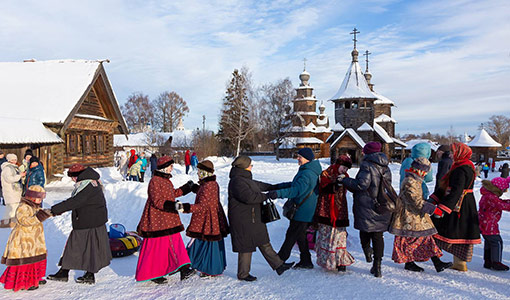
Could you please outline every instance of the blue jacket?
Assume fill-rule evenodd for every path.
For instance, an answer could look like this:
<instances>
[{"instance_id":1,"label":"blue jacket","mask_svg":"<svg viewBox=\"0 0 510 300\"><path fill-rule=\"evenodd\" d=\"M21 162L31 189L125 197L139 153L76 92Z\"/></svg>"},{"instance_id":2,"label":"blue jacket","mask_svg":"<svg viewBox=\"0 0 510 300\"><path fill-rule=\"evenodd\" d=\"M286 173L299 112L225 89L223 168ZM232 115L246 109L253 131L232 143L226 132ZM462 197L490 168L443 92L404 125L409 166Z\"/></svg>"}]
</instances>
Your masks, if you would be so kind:
<instances>
[{"instance_id":1,"label":"blue jacket","mask_svg":"<svg viewBox=\"0 0 510 300\"><path fill-rule=\"evenodd\" d=\"M139 161L141 161L142 162L140 170L141 172L145 172L147 164L148 163L146 158L144 157L139 157L135 163Z\"/></svg>"},{"instance_id":2,"label":"blue jacket","mask_svg":"<svg viewBox=\"0 0 510 300\"><path fill-rule=\"evenodd\" d=\"M153 171L157 169L157 157L155 156L151 156L150 159L151 171Z\"/></svg>"},{"instance_id":3,"label":"blue jacket","mask_svg":"<svg viewBox=\"0 0 510 300\"><path fill-rule=\"evenodd\" d=\"M29 168L28 172L27 173L27 177L26 186L27 188L33 185L38 185L42 187L44 187L45 183L45 178L43 165L39 163L36 167L33 168Z\"/></svg>"},{"instance_id":4,"label":"blue jacket","mask_svg":"<svg viewBox=\"0 0 510 300\"><path fill-rule=\"evenodd\" d=\"M401 165L400 172L400 187L405 177L405 170L410 168L412 163L416 158L423 157L429 159L431 155L431 146L427 143L419 143L412 147L411 153L411 157L404 160ZM427 199L429 195L429 191L426 183L433 181L433 177L432 170L430 170L425 177L423 183L422 181L423 199Z\"/></svg>"},{"instance_id":5,"label":"blue jacket","mask_svg":"<svg viewBox=\"0 0 510 300\"><path fill-rule=\"evenodd\" d=\"M198 159L196 155L192 155L191 158L191 166L192 166L196 167L198 164Z\"/></svg>"},{"instance_id":6,"label":"blue jacket","mask_svg":"<svg viewBox=\"0 0 510 300\"><path fill-rule=\"evenodd\" d=\"M318 160L313 160L299 167L298 173L296 174L291 183L285 183L278 186L285 188L277 190L278 198L289 198L298 205L313 189L313 192L299 208L293 220L304 222L311 222L315 212L319 192L318 185L318 179L322 171L322 168Z\"/></svg>"}]
</instances>

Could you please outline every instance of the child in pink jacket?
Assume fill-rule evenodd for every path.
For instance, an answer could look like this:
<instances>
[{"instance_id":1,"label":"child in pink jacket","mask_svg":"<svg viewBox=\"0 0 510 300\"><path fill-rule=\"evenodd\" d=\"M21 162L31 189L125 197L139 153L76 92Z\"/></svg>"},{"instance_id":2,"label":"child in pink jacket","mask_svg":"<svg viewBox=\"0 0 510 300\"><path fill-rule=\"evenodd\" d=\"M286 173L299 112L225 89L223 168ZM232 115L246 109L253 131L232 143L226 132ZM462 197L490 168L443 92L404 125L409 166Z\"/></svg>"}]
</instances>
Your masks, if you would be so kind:
<instances>
[{"instance_id":1,"label":"child in pink jacket","mask_svg":"<svg viewBox=\"0 0 510 300\"><path fill-rule=\"evenodd\" d=\"M510 200L503 200L499 198L508 190L510 182L510 178L497 177L490 181L486 180L481 181L483 186L480 191L482 195L482 197L479 203L479 227L485 241L484 248L484 268L492 269L498 271L508 271L510 268L502 263L502 258L503 242L500 235L498 223L501 218L502 212L503 210L510 211Z\"/></svg>"}]
</instances>

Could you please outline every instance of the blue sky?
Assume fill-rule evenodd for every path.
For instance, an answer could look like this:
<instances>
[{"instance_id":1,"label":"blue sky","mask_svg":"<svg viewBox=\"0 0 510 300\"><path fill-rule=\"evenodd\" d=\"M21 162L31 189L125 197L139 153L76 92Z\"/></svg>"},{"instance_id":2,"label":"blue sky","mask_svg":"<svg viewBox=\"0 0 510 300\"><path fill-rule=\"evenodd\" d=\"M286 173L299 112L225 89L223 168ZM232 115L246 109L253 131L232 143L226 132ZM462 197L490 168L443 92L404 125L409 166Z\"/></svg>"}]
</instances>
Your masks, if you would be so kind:
<instances>
[{"instance_id":1,"label":"blue sky","mask_svg":"<svg viewBox=\"0 0 510 300\"><path fill-rule=\"evenodd\" d=\"M398 122L396 129L398 133L427 132L445 133L452 126L457 133L475 133L479 124L494 114L510 115L510 0L483 1L453 0L404 1L388 0L332 1L140 1L136 0L38 1L2 1L0 12L0 61L21 61L28 58L40 60L57 59L111 59L105 66L120 104L133 92L141 91L153 98L165 90L178 92L187 102L191 112L183 121L187 128L201 127L202 115L206 115L208 128L215 130L226 83L234 69L246 66L252 71L254 84L261 85L289 77L297 87L305 56L316 96L326 104L330 122L334 122L332 102L327 102L339 88L351 59L352 41L349 32L356 26L361 32L358 36L358 50L372 52L370 66L376 90L397 103L392 115Z\"/></svg>"}]
</instances>

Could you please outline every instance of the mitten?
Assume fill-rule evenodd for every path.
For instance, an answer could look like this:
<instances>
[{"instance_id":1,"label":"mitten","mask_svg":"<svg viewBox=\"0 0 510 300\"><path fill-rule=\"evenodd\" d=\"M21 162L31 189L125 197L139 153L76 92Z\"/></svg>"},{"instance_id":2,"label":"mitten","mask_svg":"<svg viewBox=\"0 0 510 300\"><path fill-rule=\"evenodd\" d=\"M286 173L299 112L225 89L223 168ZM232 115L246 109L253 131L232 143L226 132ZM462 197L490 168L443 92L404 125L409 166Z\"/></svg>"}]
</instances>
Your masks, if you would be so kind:
<instances>
[{"instance_id":1,"label":"mitten","mask_svg":"<svg viewBox=\"0 0 510 300\"><path fill-rule=\"evenodd\" d=\"M191 188L191 191L196 194L198 191L200 187L201 186L197 184L193 184Z\"/></svg>"},{"instance_id":2,"label":"mitten","mask_svg":"<svg viewBox=\"0 0 510 300\"><path fill-rule=\"evenodd\" d=\"M274 190L267 192L267 194L266 194L268 199L274 199L278 198L278 195L276 191Z\"/></svg>"},{"instance_id":3,"label":"mitten","mask_svg":"<svg viewBox=\"0 0 510 300\"><path fill-rule=\"evenodd\" d=\"M189 181L180 187L178 188L182 191L183 195L186 195L191 192L191 188L194 183L191 180Z\"/></svg>"},{"instance_id":4,"label":"mitten","mask_svg":"<svg viewBox=\"0 0 510 300\"><path fill-rule=\"evenodd\" d=\"M51 217L51 213L50 215L46 210L41 209L36 212L36 217L41 223L50 217Z\"/></svg>"},{"instance_id":5,"label":"mitten","mask_svg":"<svg viewBox=\"0 0 510 300\"><path fill-rule=\"evenodd\" d=\"M177 202L168 200L163 205L163 210L167 212L177 213L179 211L176 208L176 203Z\"/></svg>"},{"instance_id":6,"label":"mitten","mask_svg":"<svg viewBox=\"0 0 510 300\"><path fill-rule=\"evenodd\" d=\"M421 211L423 213L425 213L431 215L433 214L437 206L429 202L425 201L423 204Z\"/></svg>"}]
</instances>

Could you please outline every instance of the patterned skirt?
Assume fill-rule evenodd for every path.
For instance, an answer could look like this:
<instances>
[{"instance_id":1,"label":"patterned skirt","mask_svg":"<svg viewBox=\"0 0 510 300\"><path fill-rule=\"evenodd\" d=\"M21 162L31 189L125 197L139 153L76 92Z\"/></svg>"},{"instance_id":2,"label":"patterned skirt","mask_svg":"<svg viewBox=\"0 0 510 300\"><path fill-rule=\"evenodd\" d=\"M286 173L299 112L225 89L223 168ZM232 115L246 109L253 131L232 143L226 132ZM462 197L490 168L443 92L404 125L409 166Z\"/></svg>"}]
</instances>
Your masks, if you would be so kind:
<instances>
[{"instance_id":1,"label":"patterned skirt","mask_svg":"<svg viewBox=\"0 0 510 300\"><path fill-rule=\"evenodd\" d=\"M197 270L206 275L214 276L221 275L224 271L227 265L226 258L224 240L222 239L219 241L205 241L197 239L194 239L192 243L188 246L187 250L193 268Z\"/></svg>"},{"instance_id":2,"label":"patterned skirt","mask_svg":"<svg viewBox=\"0 0 510 300\"><path fill-rule=\"evenodd\" d=\"M351 266L355 261L354 257L346 250L347 238L347 232L345 227L336 227L338 228L323 224L319 224L318 234L315 246L315 250L317 254L317 264L329 270L337 270L337 266Z\"/></svg>"},{"instance_id":3,"label":"patterned skirt","mask_svg":"<svg viewBox=\"0 0 510 300\"><path fill-rule=\"evenodd\" d=\"M392 260L397 263L418 262L423 262L428 260L432 257L436 256L440 257L442 256L442 252L435 242L434 238L431 236L417 237L419 238L411 237L395 236L394 241L394 245L393 249Z\"/></svg>"},{"instance_id":4,"label":"patterned skirt","mask_svg":"<svg viewBox=\"0 0 510 300\"><path fill-rule=\"evenodd\" d=\"M443 250L457 257L461 260L468 262L472 260L474 244L453 244L437 239L435 239L436 244Z\"/></svg>"},{"instance_id":5,"label":"patterned skirt","mask_svg":"<svg viewBox=\"0 0 510 300\"><path fill-rule=\"evenodd\" d=\"M31 287L35 287L39 286L39 281L41 281L45 275L46 271L46 259L35 263L17 266L8 266L0 278L0 283L4 283L4 289L13 289L14 291L18 291L22 289L27 289Z\"/></svg>"},{"instance_id":6,"label":"patterned skirt","mask_svg":"<svg viewBox=\"0 0 510 300\"><path fill-rule=\"evenodd\" d=\"M190 260L185 248L180 232L167 236L152 238L144 238L140 250L135 277L136 281L143 281L150 280L172 274L178 271L182 266L190 264Z\"/></svg>"}]
</instances>

